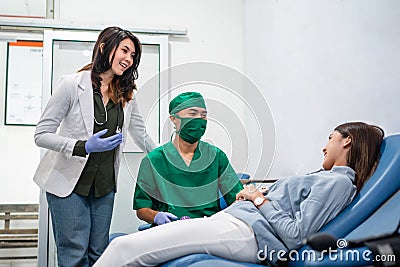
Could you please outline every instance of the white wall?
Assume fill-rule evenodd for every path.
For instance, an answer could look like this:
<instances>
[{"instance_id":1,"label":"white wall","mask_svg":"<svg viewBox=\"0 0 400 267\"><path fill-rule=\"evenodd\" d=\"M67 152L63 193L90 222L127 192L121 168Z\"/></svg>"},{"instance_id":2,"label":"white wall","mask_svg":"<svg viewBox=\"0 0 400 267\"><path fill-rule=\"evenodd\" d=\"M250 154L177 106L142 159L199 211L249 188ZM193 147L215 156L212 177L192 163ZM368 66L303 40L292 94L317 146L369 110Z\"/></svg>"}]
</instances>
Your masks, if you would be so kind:
<instances>
[{"instance_id":1,"label":"white wall","mask_svg":"<svg viewBox=\"0 0 400 267\"><path fill-rule=\"evenodd\" d=\"M242 30L242 0L221 0L217 1L209 0L174 0L170 1L156 0L120 0L116 2L91 0L84 1L78 0L60 0L60 20L79 22L84 24L115 25L132 28L163 28L168 27L187 28L188 36L171 38L170 48L171 56L171 66L192 61L210 61L228 65L239 70L243 69L242 45L243 41Z\"/></svg>"},{"instance_id":2,"label":"white wall","mask_svg":"<svg viewBox=\"0 0 400 267\"><path fill-rule=\"evenodd\" d=\"M346 121L360 120L380 125L389 133L400 132L400 120L398 104L400 97L400 2L395 0L332 0L328 1L310 0L295 1L285 0L244 0L244 43L245 73L253 79L268 100L276 124L276 150L275 159L269 177L279 177L296 174L302 174L320 168L322 161L322 148L326 143L329 134L335 126ZM257 141L253 140L252 144L257 146Z\"/></svg>"},{"instance_id":3,"label":"white wall","mask_svg":"<svg viewBox=\"0 0 400 267\"><path fill-rule=\"evenodd\" d=\"M0 15L8 16L27 17L39 17L44 18L46 15L46 0L14 0L11 2L4 0L0 2Z\"/></svg>"}]
</instances>

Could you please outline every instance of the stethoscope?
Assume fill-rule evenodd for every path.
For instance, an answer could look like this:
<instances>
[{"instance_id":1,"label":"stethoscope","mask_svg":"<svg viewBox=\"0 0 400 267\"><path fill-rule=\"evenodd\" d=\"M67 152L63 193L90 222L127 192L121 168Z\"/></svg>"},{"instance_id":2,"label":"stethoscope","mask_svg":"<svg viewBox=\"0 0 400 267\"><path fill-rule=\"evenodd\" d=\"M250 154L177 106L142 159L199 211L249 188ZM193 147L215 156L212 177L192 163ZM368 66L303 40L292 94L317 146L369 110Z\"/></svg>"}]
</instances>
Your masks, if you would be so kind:
<instances>
[{"instance_id":1,"label":"stethoscope","mask_svg":"<svg viewBox=\"0 0 400 267\"><path fill-rule=\"evenodd\" d=\"M97 121L96 117L94 116L93 115L95 123L100 126L106 124L108 120L108 112L106 106L103 101L103 96L99 90L94 90L94 94L96 94L100 96L102 101L105 113L105 120L106 121L102 122ZM117 111L117 122L116 133L121 133L122 130L120 126L119 125L119 117L121 106L120 107L120 102L118 102Z\"/></svg>"}]
</instances>

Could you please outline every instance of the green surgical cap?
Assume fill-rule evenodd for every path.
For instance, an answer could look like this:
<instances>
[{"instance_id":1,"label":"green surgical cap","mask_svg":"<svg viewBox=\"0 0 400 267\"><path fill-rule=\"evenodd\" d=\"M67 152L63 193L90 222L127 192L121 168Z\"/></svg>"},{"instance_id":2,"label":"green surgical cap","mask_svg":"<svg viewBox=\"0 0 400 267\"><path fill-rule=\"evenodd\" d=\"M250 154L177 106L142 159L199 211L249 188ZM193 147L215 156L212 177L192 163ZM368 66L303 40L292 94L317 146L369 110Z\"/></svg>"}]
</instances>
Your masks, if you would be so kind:
<instances>
[{"instance_id":1,"label":"green surgical cap","mask_svg":"<svg viewBox=\"0 0 400 267\"><path fill-rule=\"evenodd\" d=\"M206 108L205 102L204 99L200 93L196 92L185 92L180 94L173 99L171 101L169 105L169 112L170 114L174 114L182 110L187 108L194 107Z\"/></svg>"}]
</instances>

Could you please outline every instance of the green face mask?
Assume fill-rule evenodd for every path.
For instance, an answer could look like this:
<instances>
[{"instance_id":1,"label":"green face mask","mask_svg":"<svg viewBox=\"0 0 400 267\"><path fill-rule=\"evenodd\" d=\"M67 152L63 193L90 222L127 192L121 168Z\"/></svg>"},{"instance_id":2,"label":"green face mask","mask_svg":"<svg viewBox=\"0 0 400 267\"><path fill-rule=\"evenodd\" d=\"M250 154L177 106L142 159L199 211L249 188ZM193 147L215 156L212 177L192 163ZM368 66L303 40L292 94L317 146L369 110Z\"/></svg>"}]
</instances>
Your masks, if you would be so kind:
<instances>
[{"instance_id":1,"label":"green face mask","mask_svg":"<svg viewBox=\"0 0 400 267\"><path fill-rule=\"evenodd\" d=\"M207 122L208 121L202 118L186 118L180 117L177 115L173 115L177 118L181 120L181 125L180 130L177 131L177 134L185 141L191 144L192 144L200 140L200 138L204 135L206 128Z\"/></svg>"}]
</instances>

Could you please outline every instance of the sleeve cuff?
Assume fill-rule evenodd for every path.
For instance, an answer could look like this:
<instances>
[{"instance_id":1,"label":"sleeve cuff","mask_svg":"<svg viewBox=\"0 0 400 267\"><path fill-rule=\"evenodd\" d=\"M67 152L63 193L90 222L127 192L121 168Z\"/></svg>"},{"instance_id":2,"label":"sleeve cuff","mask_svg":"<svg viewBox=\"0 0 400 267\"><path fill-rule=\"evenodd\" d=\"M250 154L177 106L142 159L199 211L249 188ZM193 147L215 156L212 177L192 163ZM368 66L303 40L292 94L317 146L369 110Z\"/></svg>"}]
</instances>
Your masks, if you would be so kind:
<instances>
[{"instance_id":1,"label":"sleeve cuff","mask_svg":"<svg viewBox=\"0 0 400 267\"><path fill-rule=\"evenodd\" d=\"M263 215L267 220L271 218L275 215L277 211L274 206L272 202L267 202L260 206L259 209L262 213Z\"/></svg>"},{"instance_id":2,"label":"sleeve cuff","mask_svg":"<svg viewBox=\"0 0 400 267\"><path fill-rule=\"evenodd\" d=\"M73 151L72 155L75 156L86 157L87 153L85 149L85 147L86 141L78 140L75 145Z\"/></svg>"},{"instance_id":3,"label":"sleeve cuff","mask_svg":"<svg viewBox=\"0 0 400 267\"><path fill-rule=\"evenodd\" d=\"M133 204L133 210L136 210L144 208L148 208L153 209L152 204L153 203L146 203L142 202L138 204L136 203Z\"/></svg>"}]
</instances>

